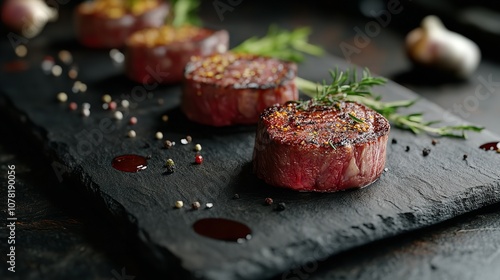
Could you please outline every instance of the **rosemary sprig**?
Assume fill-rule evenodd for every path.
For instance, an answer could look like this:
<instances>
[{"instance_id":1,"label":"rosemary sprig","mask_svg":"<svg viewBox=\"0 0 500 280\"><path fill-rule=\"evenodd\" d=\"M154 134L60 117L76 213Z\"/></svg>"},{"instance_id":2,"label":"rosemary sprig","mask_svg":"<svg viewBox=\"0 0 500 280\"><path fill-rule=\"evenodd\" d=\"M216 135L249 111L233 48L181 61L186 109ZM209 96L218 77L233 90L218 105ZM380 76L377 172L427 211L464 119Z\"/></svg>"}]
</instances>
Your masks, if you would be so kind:
<instances>
[{"instance_id":1,"label":"rosemary sprig","mask_svg":"<svg viewBox=\"0 0 500 280\"><path fill-rule=\"evenodd\" d=\"M374 96L370 89L374 86L384 85L387 81L383 78L377 77L372 77L368 69L364 69L362 79L358 79L356 70L339 71L338 69L330 72L332 80L330 84L323 83L322 85L297 77L296 84L301 91L313 99L305 101L299 101L297 106L302 109L306 109L311 106L337 106L341 101L362 103L383 115L393 124L397 127L402 129L409 130L415 134L419 134L422 132L440 136L467 139L466 131L481 132L484 128L471 125L461 125L436 127L431 126L441 121L425 121L423 117L423 113L412 113L407 115L398 113L399 108L408 108L415 104L418 100L405 100L390 102L382 102L380 96ZM358 122L353 116L350 116L353 120Z\"/></svg>"},{"instance_id":2,"label":"rosemary sprig","mask_svg":"<svg viewBox=\"0 0 500 280\"><path fill-rule=\"evenodd\" d=\"M167 24L171 25L175 27L179 27L185 25L194 25L198 26L201 25L201 19L197 16L198 8L201 2L198 0L169 0L171 10L166 20Z\"/></svg>"},{"instance_id":3,"label":"rosemary sprig","mask_svg":"<svg viewBox=\"0 0 500 280\"><path fill-rule=\"evenodd\" d=\"M351 119L355 122L360 123L364 123L364 120L362 120L353 115L353 114L350 113L348 114Z\"/></svg>"},{"instance_id":4,"label":"rosemary sprig","mask_svg":"<svg viewBox=\"0 0 500 280\"><path fill-rule=\"evenodd\" d=\"M319 56L323 54L324 50L320 47L309 43L308 40L311 30L307 27L299 28L292 31L282 29L272 24L269 28L268 32L263 38L253 37L246 40L231 50L234 52L239 53L247 53L264 56L273 57L287 61L300 62L304 59L303 53Z\"/></svg>"}]
</instances>

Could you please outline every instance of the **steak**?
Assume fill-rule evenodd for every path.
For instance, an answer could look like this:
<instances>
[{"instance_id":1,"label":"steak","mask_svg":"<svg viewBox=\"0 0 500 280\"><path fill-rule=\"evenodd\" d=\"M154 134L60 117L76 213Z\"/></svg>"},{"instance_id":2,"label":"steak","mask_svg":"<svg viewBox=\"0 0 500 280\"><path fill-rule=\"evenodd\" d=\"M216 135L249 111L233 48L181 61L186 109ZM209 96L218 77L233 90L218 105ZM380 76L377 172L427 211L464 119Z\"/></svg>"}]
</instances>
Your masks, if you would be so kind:
<instances>
[{"instance_id":1,"label":"steak","mask_svg":"<svg viewBox=\"0 0 500 280\"><path fill-rule=\"evenodd\" d=\"M275 104L282 104L289 101L298 99L298 90L295 84L295 80L297 69L296 64L282 61L276 59L244 54L237 54L229 52L222 54L216 54L206 57L196 57L186 67L181 107L183 111L190 120L200 123L213 126L226 126L238 124L257 124L260 114L267 108Z\"/></svg>"},{"instance_id":2,"label":"steak","mask_svg":"<svg viewBox=\"0 0 500 280\"><path fill-rule=\"evenodd\" d=\"M174 27L166 25L159 28L154 28L142 30L135 33L127 40L125 55L125 67L126 75L131 79L137 82L145 84L158 83L165 84L178 83L183 80L185 66L190 60L192 56L206 56L214 53L227 51L229 41L229 35L227 31L223 30L216 31L208 29L191 26Z\"/></svg>"},{"instance_id":3,"label":"steak","mask_svg":"<svg viewBox=\"0 0 500 280\"><path fill-rule=\"evenodd\" d=\"M169 11L169 7L165 1L158 1L157 6L150 9L141 14L126 13L124 14L112 14L109 8L100 6L97 0L92 2L85 2L78 5L74 14L76 35L79 41L85 46L93 48L120 48L124 46L127 39L132 33L145 28L158 27L163 24Z\"/></svg>"},{"instance_id":4,"label":"steak","mask_svg":"<svg viewBox=\"0 0 500 280\"><path fill-rule=\"evenodd\" d=\"M386 146L390 129L389 122L382 115L363 105L351 102L339 102L333 107L314 105L302 109L295 103L290 103L282 106L278 105L266 109L260 118L258 125L253 156L253 162L254 172L268 184L300 191L333 192L353 188L361 188L370 184L379 178L384 168L386 157Z\"/></svg>"}]
</instances>

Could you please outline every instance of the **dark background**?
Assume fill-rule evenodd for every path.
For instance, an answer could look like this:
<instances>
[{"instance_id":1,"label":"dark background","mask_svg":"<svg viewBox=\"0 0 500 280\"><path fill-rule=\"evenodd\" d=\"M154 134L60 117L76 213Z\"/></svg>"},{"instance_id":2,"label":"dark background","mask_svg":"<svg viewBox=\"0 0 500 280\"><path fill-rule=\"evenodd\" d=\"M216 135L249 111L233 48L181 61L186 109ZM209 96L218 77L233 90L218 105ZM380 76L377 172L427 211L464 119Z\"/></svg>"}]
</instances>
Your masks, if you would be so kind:
<instances>
[{"instance_id":1,"label":"dark background","mask_svg":"<svg viewBox=\"0 0 500 280\"><path fill-rule=\"evenodd\" d=\"M18 242L17 274L8 273L4 262L7 231L3 225L0 231L2 261L0 279L118 279L124 268L126 274L145 279L161 279L139 258L133 240L128 239L102 210L90 203L83 194L71 191L71 187L60 185L35 145L4 122L0 122L0 165L3 183L8 164L15 164L17 172L18 218L17 238ZM493 1L402 1L403 12L391 18L389 25L381 30L361 52L348 58L355 64L368 67L374 72L399 82L450 111L454 104L462 104L480 83L478 77L491 78L500 82L500 69L496 52L499 46L500 17L496 17L500 4ZM302 267L303 279L500 279L500 213L497 205L433 227L359 248L337 256L311 267ZM219 17L214 6L215 1L202 1L201 14L207 26L229 29L233 46L252 34L263 35L271 22L284 27L312 26L311 41L324 47L329 53L346 58L339 47L342 42L354 44L355 26L363 29L367 22L374 20L369 12L385 10L386 1L257 1L243 0L241 4L224 13L224 21ZM415 68L406 56L404 46L404 36L419 24L421 19L428 14L438 14L449 29L463 34L477 42L483 52L483 59L476 73L466 80L456 80L428 73ZM481 101L477 110L471 112L464 120L486 127L499 134L500 103L499 90L495 87L495 93L487 100ZM60 6L60 21L67 20L78 0ZM62 28L67 31L71 26L60 27L57 22L48 24L47 29ZM42 33L29 44L45 44ZM7 29L2 25L0 40L6 40ZM2 217L6 208L2 199ZM3 187L1 197L7 197Z\"/></svg>"}]
</instances>

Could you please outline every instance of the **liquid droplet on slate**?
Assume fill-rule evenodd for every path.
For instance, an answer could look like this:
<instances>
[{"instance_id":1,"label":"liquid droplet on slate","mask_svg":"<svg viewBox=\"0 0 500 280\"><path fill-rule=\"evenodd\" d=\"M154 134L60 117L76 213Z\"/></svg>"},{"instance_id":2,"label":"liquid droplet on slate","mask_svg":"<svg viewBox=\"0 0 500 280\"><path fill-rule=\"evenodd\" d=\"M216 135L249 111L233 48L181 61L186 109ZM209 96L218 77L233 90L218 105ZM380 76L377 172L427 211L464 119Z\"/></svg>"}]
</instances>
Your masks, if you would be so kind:
<instances>
[{"instance_id":1,"label":"liquid droplet on slate","mask_svg":"<svg viewBox=\"0 0 500 280\"><path fill-rule=\"evenodd\" d=\"M112 162L112 167L120 171L133 173L136 172L143 170L147 168L147 158L142 156L129 154L130 155L124 155L115 157Z\"/></svg>"},{"instance_id":2,"label":"liquid droplet on slate","mask_svg":"<svg viewBox=\"0 0 500 280\"><path fill-rule=\"evenodd\" d=\"M242 243L252 238L251 233L251 229L246 225L240 222L232 220L221 218L205 218L199 220L193 224L194 231L200 235L218 240Z\"/></svg>"},{"instance_id":3,"label":"liquid droplet on slate","mask_svg":"<svg viewBox=\"0 0 500 280\"><path fill-rule=\"evenodd\" d=\"M489 150L496 151L500 149L500 142L490 142L488 143L482 144L479 148L484 150L487 151L491 151Z\"/></svg>"}]
</instances>

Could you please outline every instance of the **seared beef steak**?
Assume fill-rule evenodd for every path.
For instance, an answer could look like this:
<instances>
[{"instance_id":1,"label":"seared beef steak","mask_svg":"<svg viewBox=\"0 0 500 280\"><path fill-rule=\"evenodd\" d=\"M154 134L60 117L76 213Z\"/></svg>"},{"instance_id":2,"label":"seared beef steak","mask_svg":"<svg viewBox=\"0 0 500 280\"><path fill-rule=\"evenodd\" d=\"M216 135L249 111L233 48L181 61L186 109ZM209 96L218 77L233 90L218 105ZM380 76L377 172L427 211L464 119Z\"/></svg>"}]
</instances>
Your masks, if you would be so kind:
<instances>
[{"instance_id":1,"label":"seared beef steak","mask_svg":"<svg viewBox=\"0 0 500 280\"><path fill-rule=\"evenodd\" d=\"M227 126L237 124L256 124L264 109L277 103L282 104L289 101L298 99L298 91L294 82L296 75L296 64L285 62L276 59L228 52L223 54L216 54L206 57L199 57L194 59L186 66L184 87L181 108L190 120L204 124L215 126Z\"/></svg>"},{"instance_id":2,"label":"seared beef steak","mask_svg":"<svg viewBox=\"0 0 500 280\"><path fill-rule=\"evenodd\" d=\"M334 106L308 106L304 109L300 109L296 103L290 103L282 106L278 105L266 109L259 120L253 157L254 170L258 177L271 185L290 188L300 191L334 192L351 188L360 188L368 185L378 179L384 168L386 156L386 145L390 128L389 122L380 114L361 104L349 102L341 102Z\"/></svg>"},{"instance_id":3,"label":"seared beef steak","mask_svg":"<svg viewBox=\"0 0 500 280\"><path fill-rule=\"evenodd\" d=\"M139 10L130 11L126 10L126 5L117 1L85 1L78 5L74 13L76 36L81 43L87 47L96 48L120 48L124 46L127 39L131 34L141 29L161 26L164 22L166 17L169 12L169 7L165 1L160 1L149 0L139 4Z\"/></svg>"},{"instance_id":4,"label":"seared beef steak","mask_svg":"<svg viewBox=\"0 0 500 280\"><path fill-rule=\"evenodd\" d=\"M190 60L192 56L204 56L219 52L224 52L228 49L229 35L227 31L223 30L216 31L208 29L191 26L174 27L165 25L158 28L143 29L131 35L127 41L125 52L125 70L128 77L133 80L140 83L155 85L159 83L163 84L178 83L183 80L184 70L186 65Z\"/></svg>"}]
</instances>

